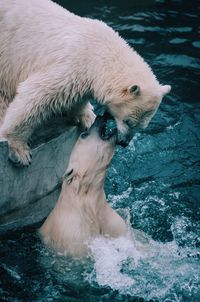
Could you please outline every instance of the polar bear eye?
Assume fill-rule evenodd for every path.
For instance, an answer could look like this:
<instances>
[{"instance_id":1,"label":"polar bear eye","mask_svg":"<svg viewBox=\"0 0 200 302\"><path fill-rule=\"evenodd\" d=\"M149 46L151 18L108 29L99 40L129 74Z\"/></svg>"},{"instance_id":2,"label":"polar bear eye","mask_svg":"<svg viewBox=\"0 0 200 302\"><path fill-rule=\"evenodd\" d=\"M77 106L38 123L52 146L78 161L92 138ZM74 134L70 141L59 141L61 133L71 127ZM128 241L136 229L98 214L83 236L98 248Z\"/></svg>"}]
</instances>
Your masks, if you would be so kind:
<instances>
[{"instance_id":1,"label":"polar bear eye","mask_svg":"<svg viewBox=\"0 0 200 302\"><path fill-rule=\"evenodd\" d=\"M85 139L88 135L89 137L89 134L86 130L85 132L81 133L80 137L83 139Z\"/></svg>"},{"instance_id":2,"label":"polar bear eye","mask_svg":"<svg viewBox=\"0 0 200 302\"><path fill-rule=\"evenodd\" d=\"M72 169L68 172L66 172L65 177L66 177L70 176L73 172L73 169Z\"/></svg>"}]
</instances>

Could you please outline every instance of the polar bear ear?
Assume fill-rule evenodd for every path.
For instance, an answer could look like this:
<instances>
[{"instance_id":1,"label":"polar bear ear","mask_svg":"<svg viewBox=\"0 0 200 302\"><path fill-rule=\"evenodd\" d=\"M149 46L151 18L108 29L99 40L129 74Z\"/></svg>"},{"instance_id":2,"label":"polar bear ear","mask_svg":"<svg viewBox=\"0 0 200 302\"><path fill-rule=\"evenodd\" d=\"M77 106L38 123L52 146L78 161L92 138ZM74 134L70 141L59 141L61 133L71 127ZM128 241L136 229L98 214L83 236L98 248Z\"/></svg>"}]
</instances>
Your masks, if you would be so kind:
<instances>
[{"instance_id":1,"label":"polar bear ear","mask_svg":"<svg viewBox=\"0 0 200 302\"><path fill-rule=\"evenodd\" d=\"M132 94L136 96L138 96L140 93L140 87L138 85L134 85L130 87L129 90L130 94Z\"/></svg>"},{"instance_id":2,"label":"polar bear ear","mask_svg":"<svg viewBox=\"0 0 200 302\"><path fill-rule=\"evenodd\" d=\"M167 94L171 91L171 86L169 85L162 85L161 87L161 91L163 96Z\"/></svg>"},{"instance_id":3,"label":"polar bear ear","mask_svg":"<svg viewBox=\"0 0 200 302\"><path fill-rule=\"evenodd\" d=\"M68 169L67 169L63 176L63 181L66 181L69 185L72 181L74 176L74 169L70 168Z\"/></svg>"}]
</instances>

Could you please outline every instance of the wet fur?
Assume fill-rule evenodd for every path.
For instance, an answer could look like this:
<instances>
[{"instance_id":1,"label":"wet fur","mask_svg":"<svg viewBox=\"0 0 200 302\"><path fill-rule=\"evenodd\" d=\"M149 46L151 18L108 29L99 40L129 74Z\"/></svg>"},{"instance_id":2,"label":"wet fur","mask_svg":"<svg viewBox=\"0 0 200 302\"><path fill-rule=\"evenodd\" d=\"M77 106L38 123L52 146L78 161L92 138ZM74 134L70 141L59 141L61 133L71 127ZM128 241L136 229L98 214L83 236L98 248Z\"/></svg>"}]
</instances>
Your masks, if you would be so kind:
<instances>
[{"instance_id":1,"label":"wet fur","mask_svg":"<svg viewBox=\"0 0 200 302\"><path fill-rule=\"evenodd\" d=\"M128 134L132 135L131 129L126 126L123 121L128 118L140 124L140 118L136 111L152 110L155 114L163 95L170 91L170 86L161 86L147 63L112 29L103 22L87 18L80 17L66 10L49 0L1 0L0 13L0 136L8 140L12 156L11 160L17 164L30 165L30 150L27 143L35 127L53 114L65 111L71 118L81 122L84 127L89 127L94 120L94 114L88 100L83 98L86 94L91 92L98 102L105 104L116 119L119 135L122 139ZM135 84L140 87L140 95L135 96L130 89Z\"/></svg>"},{"instance_id":2,"label":"wet fur","mask_svg":"<svg viewBox=\"0 0 200 302\"><path fill-rule=\"evenodd\" d=\"M107 202L104 190L104 182L107 169L112 157L114 149L114 144L112 141L106 142L99 139L96 132L90 135L87 139L83 140L80 137L73 150L70 158L69 165L64 177L61 194L55 207L48 217L39 231L42 239L48 246L59 252L76 257L83 257L88 255L88 245L93 238L100 236L105 236L112 238L127 235L127 227L124 221L110 206Z\"/></svg>"}]
</instances>

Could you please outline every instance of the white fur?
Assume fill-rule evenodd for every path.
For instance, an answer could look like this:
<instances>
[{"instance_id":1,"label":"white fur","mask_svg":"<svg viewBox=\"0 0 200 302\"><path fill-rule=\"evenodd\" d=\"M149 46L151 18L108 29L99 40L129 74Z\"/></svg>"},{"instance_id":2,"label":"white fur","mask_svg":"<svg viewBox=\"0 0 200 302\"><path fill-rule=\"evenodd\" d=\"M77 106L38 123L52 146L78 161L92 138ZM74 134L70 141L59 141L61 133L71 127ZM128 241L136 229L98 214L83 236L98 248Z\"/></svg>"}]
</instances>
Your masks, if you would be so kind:
<instances>
[{"instance_id":1,"label":"white fur","mask_svg":"<svg viewBox=\"0 0 200 302\"><path fill-rule=\"evenodd\" d=\"M86 107L87 100L82 97L90 91L98 101L107 105L109 109L116 119L119 131L123 133L127 131L122 121L128 116L135 120L140 120L140 116L135 116L139 106L141 112L150 107L156 112L162 97L170 89L163 89L150 68L138 54L132 49L127 44L117 33L103 22L87 18L83 18L71 13L50 0L1 0L0 7L0 119L0 135L8 140L13 155L23 164L28 164L28 160L22 160L24 150L28 150L27 141L36 126L53 113L67 111L70 118L82 116L81 122L86 126L90 125L94 119L91 107ZM131 95L127 89L135 84L141 87L140 103L134 102L135 96ZM6 106L8 110L4 116Z\"/></svg>"},{"instance_id":2,"label":"white fur","mask_svg":"<svg viewBox=\"0 0 200 302\"><path fill-rule=\"evenodd\" d=\"M44 242L52 248L59 252L76 257L86 256L88 251L88 245L92 239L101 235L112 238L127 235L127 228L125 223L121 217L112 209L106 201L104 190L104 183L106 171L112 157L115 145L113 140L106 141L102 141L99 136L97 129L93 127L88 137L84 139L79 138L72 152L67 170L64 177L61 194L55 207L46 220L40 229L40 234Z\"/></svg>"}]
</instances>

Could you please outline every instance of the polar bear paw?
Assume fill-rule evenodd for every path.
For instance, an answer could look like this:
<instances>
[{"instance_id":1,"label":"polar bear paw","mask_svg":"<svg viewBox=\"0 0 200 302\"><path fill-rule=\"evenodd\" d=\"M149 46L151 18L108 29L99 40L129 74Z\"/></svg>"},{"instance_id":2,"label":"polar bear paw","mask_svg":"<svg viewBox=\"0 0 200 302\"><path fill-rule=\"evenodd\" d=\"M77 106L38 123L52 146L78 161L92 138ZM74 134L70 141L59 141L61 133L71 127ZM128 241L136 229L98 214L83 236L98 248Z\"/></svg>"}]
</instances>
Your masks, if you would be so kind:
<instances>
[{"instance_id":1,"label":"polar bear paw","mask_svg":"<svg viewBox=\"0 0 200 302\"><path fill-rule=\"evenodd\" d=\"M31 163L32 155L31 150L28 146L27 144L24 144L18 141L11 141L13 142L8 142L9 148L9 160L17 166L29 166Z\"/></svg>"},{"instance_id":2,"label":"polar bear paw","mask_svg":"<svg viewBox=\"0 0 200 302\"><path fill-rule=\"evenodd\" d=\"M94 121L96 116L94 112L93 111L93 107L89 102L86 107L82 113L81 113L79 117L79 121L81 125L81 126L84 130L88 130L86 129L90 128Z\"/></svg>"}]
</instances>

